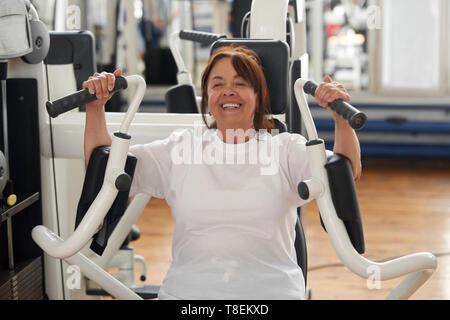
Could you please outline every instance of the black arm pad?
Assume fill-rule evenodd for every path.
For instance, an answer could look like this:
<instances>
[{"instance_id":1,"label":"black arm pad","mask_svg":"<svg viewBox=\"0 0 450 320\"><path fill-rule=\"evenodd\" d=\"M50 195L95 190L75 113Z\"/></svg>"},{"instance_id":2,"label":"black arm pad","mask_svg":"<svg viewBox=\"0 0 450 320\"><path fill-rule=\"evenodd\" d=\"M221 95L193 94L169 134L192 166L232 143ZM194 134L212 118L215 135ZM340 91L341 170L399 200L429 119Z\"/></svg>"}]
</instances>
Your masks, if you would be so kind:
<instances>
[{"instance_id":1,"label":"black arm pad","mask_svg":"<svg viewBox=\"0 0 450 320\"><path fill-rule=\"evenodd\" d=\"M325 166L327 171L333 203L339 218L343 221L350 239L356 251L361 254L365 252L365 245L362 224L355 185L350 161L344 155L334 154L328 158L328 162Z\"/></svg>"},{"instance_id":2,"label":"black arm pad","mask_svg":"<svg viewBox=\"0 0 450 320\"><path fill-rule=\"evenodd\" d=\"M90 157L86 173L81 196L78 204L75 228L77 228L86 213L100 190L104 180L105 172L110 150L110 146L102 146L94 149ZM109 238L120 219L123 215L127 207L129 195L129 189L124 191L119 191L110 209L104 219L102 227L94 236L90 248L99 255L102 255L107 245ZM129 153L126 160L125 171L132 179L137 162L137 158Z\"/></svg>"}]
</instances>

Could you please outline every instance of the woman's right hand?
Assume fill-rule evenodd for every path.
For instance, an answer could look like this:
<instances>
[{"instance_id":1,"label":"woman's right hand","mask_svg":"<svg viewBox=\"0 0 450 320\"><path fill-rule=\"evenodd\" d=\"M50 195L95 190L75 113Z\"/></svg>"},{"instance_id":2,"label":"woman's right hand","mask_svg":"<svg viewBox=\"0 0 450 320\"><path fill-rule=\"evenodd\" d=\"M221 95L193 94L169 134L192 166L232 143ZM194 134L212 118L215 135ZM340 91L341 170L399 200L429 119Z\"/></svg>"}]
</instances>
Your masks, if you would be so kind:
<instances>
[{"instance_id":1,"label":"woman's right hand","mask_svg":"<svg viewBox=\"0 0 450 320\"><path fill-rule=\"evenodd\" d=\"M87 108L97 107L104 106L106 103L113 95L110 91L112 91L114 87L115 82L115 78L122 75L122 69L118 69L111 73L104 72L100 73L96 73L92 76L90 76L88 80L83 82L82 88L87 88L90 94L96 94L97 100L87 104Z\"/></svg>"}]
</instances>

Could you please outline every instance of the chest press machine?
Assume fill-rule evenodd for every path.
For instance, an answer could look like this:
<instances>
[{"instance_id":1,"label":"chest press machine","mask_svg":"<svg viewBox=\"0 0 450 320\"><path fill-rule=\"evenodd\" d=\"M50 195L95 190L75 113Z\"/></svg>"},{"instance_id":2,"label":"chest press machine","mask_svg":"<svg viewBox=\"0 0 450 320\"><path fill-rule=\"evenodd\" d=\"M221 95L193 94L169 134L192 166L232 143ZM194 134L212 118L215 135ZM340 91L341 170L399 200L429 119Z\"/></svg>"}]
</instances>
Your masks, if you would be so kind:
<instances>
[{"instance_id":1,"label":"chest press machine","mask_svg":"<svg viewBox=\"0 0 450 320\"><path fill-rule=\"evenodd\" d=\"M304 199L316 199L318 204L322 221L338 256L351 271L365 278L371 275L374 269L378 270L379 280L391 279L407 274L411 274L386 298L391 299L406 299L413 293L429 278L436 266L436 259L431 253L417 253L381 263L373 262L361 256L365 249L362 228L350 163L344 156L334 155L327 159L323 140L319 139L308 106L305 93L314 94L317 85L310 81L301 78L295 81L294 90L296 99L308 134L307 151L312 173L312 178L299 184L298 188L300 196ZM119 132L114 134L113 140L106 168L103 186L73 235L64 241L43 226L36 227L33 231L33 238L49 255L67 260L70 263L79 265L82 272L92 279L115 297L129 299L140 298L127 287L90 261L79 251L93 236L119 191L126 191L131 182L130 176L124 173L127 151L129 143L128 129L142 97L144 85L143 80L135 75L119 81L118 85L126 83L132 85L138 83L138 90L126 114ZM48 112L54 116L96 98L84 90L48 104ZM364 126L365 116L351 106L342 101L335 101L329 106L345 119L356 129ZM246 40L245 45L259 53L264 67L264 55L259 47L267 45L267 41L258 41ZM222 39L212 46L216 47L238 41L231 39ZM288 48L283 42L275 41L276 47ZM196 38L199 34L192 31L188 37Z\"/></svg>"},{"instance_id":2,"label":"chest press machine","mask_svg":"<svg viewBox=\"0 0 450 320\"><path fill-rule=\"evenodd\" d=\"M407 298L425 282L432 273L436 265L436 258L431 253L418 253L381 263L373 262L361 256L364 251L364 243L361 224L350 164L344 157L335 155L327 159L323 140L319 139L305 97L305 92L314 94L316 84L299 78L295 84L295 94L310 139L307 144L307 152L312 172L312 179L299 183L299 193L303 199L316 199L324 226L339 257L351 271L363 277L368 276L372 266L379 270L380 280L390 279L411 273L387 298L398 299ZM65 242L44 226L38 226L33 231L33 238L46 253L54 257L66 259L69 263L79 265L83 273L96 282L115 297L129 299L138 298L133 292L79 252L92 237L103 220L119 191L127 191L131 182L130 176L124 172L129 141L128 128L143 96L145 81L137 75L118 80L118 86L126 87L124 84L138 84L137 94L131 103L120 130L114 136L106 168L103 186L76 230ZM49 114L56 115L93 99L96 99L84 90L48 104ZM332 108L356 127L360 127L365 121L359 112L340 100L332 104ZM345 190L341 195L338 190ZM343 202L342 196L347 197Z\"/></svg>"},{"instance_id":3,"label":"chest press machine","mask_svg":"<svg viewBox=\"0 0 450 320\"><path fill-rule=\"evenodd\" d=\"M106 166L103 155L104 177L102 186L96 197L91 198L78 217L78 227L65 241L46 227L52 225L51 221L44 219L45 226L38 226L33 229L32 237L48 256L63 259L71 265L77 265L83 275L94 281L102 288L115 297L121 299L140 299L141 297L133 291L128 283L121 282L105 271L106 262L121 244L121 233L128 232L131 226L148 200L147 196L137 195L124 212L117 216L113 214L106 218L114 204L120 192L127 192L133 173L134 159L127 156L128 146L130 142L128 130L143 96L146 81L136 76L131 76L117 83L137 87L136 94L126 113L117 115L114 119L124 117L118 133L114 135L112 149L101 153L109 155ZM407 298L427 280L436 267L436 258L430 253L418 253L382 263L376 263L366 259L360 255L364 250L364 244L353 184L346 160L339 157L327 160L323 141L318 138L308 107L304 92L313 93L311 83L299 78L293 86L297 103L310 140L307 147L313 178L299 184L299 193L304 199L317 199L324 226L339 257L350 270L364 278L368 276L368 271L372 266L379 270L380 280L395 278L403 275L410 274L392 293L388 298L395 299ZM286 16L288 1L277 1L255 0L252 7L251 34L252 38L285 40ZM49 105L48 112L55 115L86 103L91 98L83 91ZM26 74L34 76L40 85L45 83L42 74L42 64L27 62L27 72L22 72L24 63L14 60L8 72L9 76L22 77ZM344 198L332 192L334 172L342 172L344 178L338 177L334 179L350 183L345 189L344 195L350 196L350 200L344 200L344 205L353 202L352 210L354 214L349 217L343 213L339 201ZM45 133L41 138L41 166L42 174L51 176L49 159L45 158L47 143ZM93 257L81 251L95 235L101 257ZM97 227L104 222L112 222L113 227L103 235L97 234ZM48 122L40 111L40 132L47 132ZM330 169L335 163L341 164L345 170ZM46 194L43 190L43 206L47 203ZM39 90L39 101L43 100L43 90ZM197 121L199 117L186 117ZM274 26L266 26L273 21ZM260 30L257 25L265 27ZM299 64L305 64L305 59ZM119 207L125 208L122 203Z\"/></svg>"}]
</instances>

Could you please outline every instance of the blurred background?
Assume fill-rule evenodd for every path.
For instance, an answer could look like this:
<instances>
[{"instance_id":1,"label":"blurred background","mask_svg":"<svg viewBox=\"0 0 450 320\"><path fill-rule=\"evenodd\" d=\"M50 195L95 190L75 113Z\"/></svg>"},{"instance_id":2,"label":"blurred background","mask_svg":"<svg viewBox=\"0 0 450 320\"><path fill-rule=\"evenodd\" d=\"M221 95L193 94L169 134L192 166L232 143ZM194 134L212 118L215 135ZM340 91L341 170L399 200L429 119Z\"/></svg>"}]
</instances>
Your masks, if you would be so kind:
<instances>
[{"instance_id":1,"label":"blurred background","mask_svg":"<svg viewBox=\"0 0 450 320\"><path fill-rule=\"evenodd\" d=\"M449 29L450 7L445 0L307 0L305 4L306 14L306 49L309 55L309 78L320 82L325 74L344 84L351 94L353 103L369 115L369 122L359 134L364 157L387 157L450 158L450 36ZM242 21L252 5L250 0L64 0L31 0L41 18L51 30L89 30L95 35L95 55L97 71L112 71L121 67L126 74L142 74L148 83L147 93L139 112L165 113L164 95L168 88L176 83L177 69L169 48L169 36L174 30L187 29L226 34L230 37L242 37ZM197 87L205 63L209 56L209 47L188 41L180 41L181 53ZM317 127L325 141L332 140L332 120L325 111L313 108ZM126 96L111 101L107 107L107 111L121 111L126 103Z\"/></svg>"}]
</instances>

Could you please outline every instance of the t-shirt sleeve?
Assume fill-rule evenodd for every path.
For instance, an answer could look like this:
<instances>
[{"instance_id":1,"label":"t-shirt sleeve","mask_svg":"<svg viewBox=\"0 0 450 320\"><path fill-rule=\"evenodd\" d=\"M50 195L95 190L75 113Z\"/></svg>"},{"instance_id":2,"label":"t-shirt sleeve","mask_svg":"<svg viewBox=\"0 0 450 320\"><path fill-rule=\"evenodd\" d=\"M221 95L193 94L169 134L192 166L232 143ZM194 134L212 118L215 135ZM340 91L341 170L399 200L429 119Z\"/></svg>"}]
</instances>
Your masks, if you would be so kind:
<instances>
[{"instance_id":1,"label":"t-shirt sleeve","mask_svg":"<svg viewBox=\"0 0 450 320\"><path fill-rule=\"evenodd\" d=\"M167 138L162 140L157 140L147 144L140 144L131 146L130 151L137 159L137 163L130 191L130 195L134 195L138 193L144 193L154 197L164 199L167 195L169 189L173 164L171 153L173 148L183 136L189 133L185 131L176 131Z\"/></svg>"}]
</instances>

